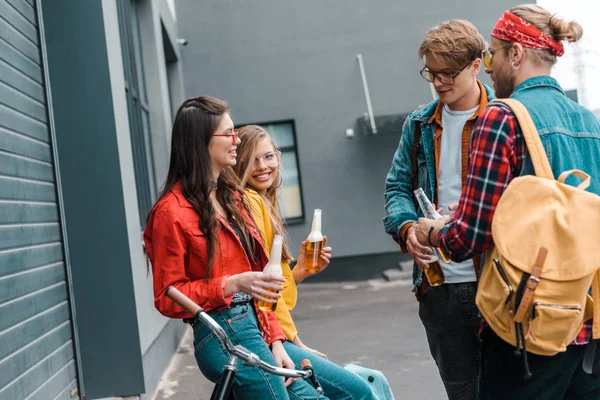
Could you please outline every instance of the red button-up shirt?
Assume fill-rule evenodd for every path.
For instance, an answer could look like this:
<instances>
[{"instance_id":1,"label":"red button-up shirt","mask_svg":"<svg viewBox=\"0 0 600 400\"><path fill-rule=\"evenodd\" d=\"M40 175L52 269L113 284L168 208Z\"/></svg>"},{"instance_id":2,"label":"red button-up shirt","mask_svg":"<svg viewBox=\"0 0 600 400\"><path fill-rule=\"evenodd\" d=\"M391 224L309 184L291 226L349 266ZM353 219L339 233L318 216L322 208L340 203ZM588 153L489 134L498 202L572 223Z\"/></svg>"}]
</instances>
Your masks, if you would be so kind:
<instances>
[{"instance_id":1,"label":"red button-up shirt","mask_svg":"<svg viewBox=\"0 0 600 400\"><path fill-rule=\"evenodd\" d=\"M177 183L158 203L151 212L144 234L144 240L153 271L154 299L155 306L160 313L171 318L190 318L186 312L165 295L167 288L172 285L199 305L206 311L217 309L224 309L230 306L232 295L224 296L227 277L249 271L261 271L268 260L262 245L262 239L251 218L238 201L238 207L257 244L258 263L251 263L238 237L223 218L216 214L221 226L217 234L218 244L215 248L215 255L208 281L205 277L208 263L208 244L199 226L199 215L182 193L181 183ZM262 312L257 309L258 322L268 344L276 340L285 340L286 337L272 312Z\"/></svg>"}]
</instances>

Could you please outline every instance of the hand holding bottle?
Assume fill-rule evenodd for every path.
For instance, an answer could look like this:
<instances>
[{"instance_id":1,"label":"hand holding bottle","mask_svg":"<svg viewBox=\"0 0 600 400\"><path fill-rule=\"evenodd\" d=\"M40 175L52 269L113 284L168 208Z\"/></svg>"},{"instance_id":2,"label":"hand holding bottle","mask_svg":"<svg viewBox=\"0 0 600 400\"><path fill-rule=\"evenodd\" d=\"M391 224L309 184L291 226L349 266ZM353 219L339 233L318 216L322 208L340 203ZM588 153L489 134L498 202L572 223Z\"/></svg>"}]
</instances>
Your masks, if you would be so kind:
<instances>
[{"instance_id":1,"label":"hand holding bottle","mask_svg":"<svg viewBox=\"0 0 600 400\"><path fill-rule=\"evenodd\" d=\"M306 256L306 248L309 242L308 238L301 243L300 250L297 259L296 267L292 271L295 283L298 284L308 277L316 274L325 270L329 264L332 257L332 248L326 245L327 241L327 237L323 235L323 247L320 254L322 265L320 270L312 272L308 271L304 268Z\"/></svg>"},{"instance_id":2,"label":"hand holding bottle","mask_svg":"<svg viewBox=\"0 0 600 400\"><path fill-rule=\"evenodd\" d=\"M281 264L283 239L281 235L276 235L274 238L268 263L263 269L263 273L283 278ZM263 311L275 311L277 306L277 302L258 300L258 308ZM269 299L278 300L276 299L282 296L278 293L280 289L276 290L272 289L266 289L270 292L265 298Z\"/></svg>"},{"instance_id":3,"label":"hand holding bottle","mask_svg":"<svg viewBox=\"0 0 600 400\"><path fill-rule=\"evenodd\" d=\"M428 269L428 262L430 262L433 252L431 248L423 245L417 240L415 226L413 225L408 231L406 239L407 250L417 265L423 270Z\"/></svg>"},{"instance_id":4,"label":"hand holding bottle","mask_svg":"<svg viewBox=\"0 0 600 400\"><path fill-rule=\"evenodd\" d=\"M321 232L321 210L316 207L313 215L312 228L306 240L306 247L305 245L306 252L304 255L304 269L309 273L314 275L320 271L323 266L323 262L321 259L321 250L323 250L323 235Z\"/></svg>"},{"instance_id":5,"label":"hand holding bottle","mask_svg":"<svg viewBox=\"0 0 600 400\"><path fill-rule=\"evenodd\" d=\"M237 292L243 292L253 296L256 300L275 303L276 300L282 295L278 294L272 297L273 292L277 292L282 289L282 284L286 282L284 277L268 273L252 271L242 273L233 275L228 277L224 291L224 296L229 296Z\"/></svg>"}]
</instances>

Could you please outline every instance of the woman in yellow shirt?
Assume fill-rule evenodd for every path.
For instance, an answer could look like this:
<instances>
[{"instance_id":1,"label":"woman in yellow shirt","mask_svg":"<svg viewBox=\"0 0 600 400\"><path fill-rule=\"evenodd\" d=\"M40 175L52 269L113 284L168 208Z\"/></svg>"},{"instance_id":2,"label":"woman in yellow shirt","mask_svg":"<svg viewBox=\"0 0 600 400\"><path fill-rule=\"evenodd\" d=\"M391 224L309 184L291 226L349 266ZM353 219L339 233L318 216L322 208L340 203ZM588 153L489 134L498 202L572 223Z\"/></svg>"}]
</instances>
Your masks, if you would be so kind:
<instances>
[{"instance_id":1,"label":"woman in yellow shirt","mask_svg":"<svg viewBox=\"0 0 600 400\"><path fill-rule=\"evenodd\" d=\"M282 178L279 168L280 155L273 140L261 126L250 125L240 128L239 135L241 142L237 149L237 162L233 169L245 188L245 200L263 237L267 252L269 252L275 235L279 234L286 237L284 222L279 203L277 190L281 186ZM290 312L296 306L297 296L297 285L311 275L302 268L305 252L306 241L302 242L297 261L299 267L290 269L292 258L287 241L284 241L282 252L282 270L286 283L277 304L275 315L288 339L284 344L285 349L297 366L303 358L309 358L315 370L319 372L319 378L327 396L331 399L371 399L373 395L368 385L355 374L327 360L325 354L308 347L301 341ZM325 246L321 255L323 262L323 270L329 264L331 257L331 247Z\"/></svg>"}]
</instances>

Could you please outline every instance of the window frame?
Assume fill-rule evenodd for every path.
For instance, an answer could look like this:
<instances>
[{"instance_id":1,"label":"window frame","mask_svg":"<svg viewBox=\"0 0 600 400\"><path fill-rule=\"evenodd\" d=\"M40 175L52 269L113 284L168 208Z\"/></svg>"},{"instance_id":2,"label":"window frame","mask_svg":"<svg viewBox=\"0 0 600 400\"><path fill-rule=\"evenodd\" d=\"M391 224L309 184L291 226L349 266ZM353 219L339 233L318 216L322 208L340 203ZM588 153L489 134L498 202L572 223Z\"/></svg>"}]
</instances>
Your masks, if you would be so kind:
<instances>
[{"instance_id":1,"label":"window frame","mask_svg":"<svg viewBox=\"0 0 600 400\"><path fill-rule=\"evenodd\" d=\"M139 22L139 18L137 14L138 0L124 0L117 3L118 10L119 30L123 60L124 88L127 104L133 163L140 223L142 230L145 225L147 216L156 200L157 194L153 149L151 143L152 128L148 100Z\"/></svg>"}]
</instances>

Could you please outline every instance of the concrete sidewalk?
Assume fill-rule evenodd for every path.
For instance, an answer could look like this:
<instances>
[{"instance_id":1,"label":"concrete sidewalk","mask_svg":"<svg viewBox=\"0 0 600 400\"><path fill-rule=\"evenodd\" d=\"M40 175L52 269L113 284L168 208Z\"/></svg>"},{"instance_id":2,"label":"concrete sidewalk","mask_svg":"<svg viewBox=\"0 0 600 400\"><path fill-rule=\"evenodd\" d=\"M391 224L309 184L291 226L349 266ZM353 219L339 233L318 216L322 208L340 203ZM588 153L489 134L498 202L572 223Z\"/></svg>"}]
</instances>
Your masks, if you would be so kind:
<instances>
[{"instance_id":1,"label":"concrete sidewalk","mask_svg":"<svg viewBox=\"0 0 600 400\"><path fill-rule=\"evenodd\" d=\"M299 286L299 297L297 306L292 314L304 343L327 354L329 359L341 365L352 363L379 370L385 374L397 399L442 399L446 398L436 367L429 353L424 331L417 314L418 307L410 288L410 281L402 279L392 282L373 280L364 282L303 284ZM182 348L189 350L175 354L169 368L165 373L154 396L155 400L172 400L209 399L213 385L204 378L198 368L193 355L191 328L182 340Z\"/></svg>"}]
</instances>

